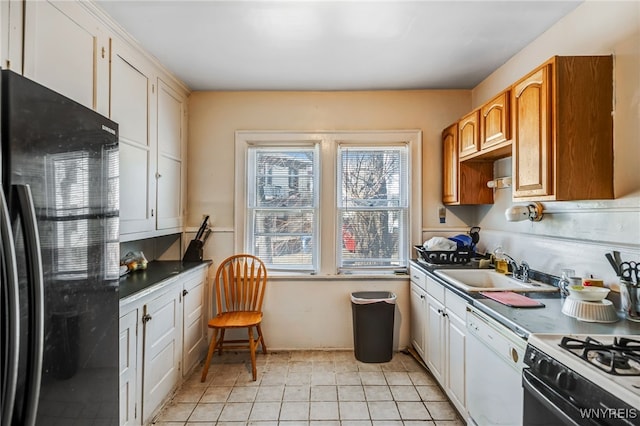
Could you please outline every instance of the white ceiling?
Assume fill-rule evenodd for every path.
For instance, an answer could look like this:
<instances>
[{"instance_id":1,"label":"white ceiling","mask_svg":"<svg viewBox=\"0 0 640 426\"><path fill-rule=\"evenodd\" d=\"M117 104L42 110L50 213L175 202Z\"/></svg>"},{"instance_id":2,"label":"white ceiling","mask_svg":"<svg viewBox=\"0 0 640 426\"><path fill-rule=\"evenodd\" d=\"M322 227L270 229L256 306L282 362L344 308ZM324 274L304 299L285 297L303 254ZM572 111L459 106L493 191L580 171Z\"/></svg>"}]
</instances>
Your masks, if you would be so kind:
<instances>
[{"instance_id":1,"label":"white ceiling","mask_svg":"<svg viewBox=\"0 0 640 426\"><path fill-rule=\"evenodd\" d=\"M286 1L184 1L146 0L140 1L100 0L96 3L110 15L149 52L193 90L352 90L413 89L470 89L577 6L582 1L417 1L361 1L357 0L327 1L290 0Z\"/></svg>"}]
</instances>

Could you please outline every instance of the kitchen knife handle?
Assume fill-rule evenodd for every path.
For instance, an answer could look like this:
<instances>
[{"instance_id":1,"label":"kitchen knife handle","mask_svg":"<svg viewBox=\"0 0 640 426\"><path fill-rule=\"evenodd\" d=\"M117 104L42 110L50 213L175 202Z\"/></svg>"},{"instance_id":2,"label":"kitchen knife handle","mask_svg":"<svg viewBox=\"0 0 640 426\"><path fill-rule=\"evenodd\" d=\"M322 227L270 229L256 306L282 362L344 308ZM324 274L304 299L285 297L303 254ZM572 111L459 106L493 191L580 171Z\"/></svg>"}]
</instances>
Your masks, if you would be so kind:
<instances>
[{"instance_id":1,"label":"kitchen knife handle","mask_svg":"<svg viewBox=\"0 0 640 426\"><path fill-rule=\"evenodd\" d=\"M30 302L34 307L32 322L33 329L28 332L32 339L30 344L31 348L27 371L27 390L25 405L25 426L33 426L35 423L40 393L43 358L44 334L44 295L43 270L39 236L34 203L29 185L14 185L17 195L21 212L25 242L25 249L29 271L31 290Z\"/></svg>"},{"instance_id":2,"label":"kitchen knife handle","mask_svg":"<svg viewBox=\"0 0 640 426\"><path fill-rule=\"evenodd\" d=\"M7 282L2 284L8 286L4 292L7 296L7 309L6 318L7 324L2 326L7 328L7 353L3 353L6 359L7 371L2 372L7 375L3 378L6 385L5 392L2 398L2 425L11 425L17 386L20 339L20 314L17 267L12 229L4 192L0 191L1 198L0 215L0 227L2 242L2 254L6 271Z\"/></svg>"}]
</instances>

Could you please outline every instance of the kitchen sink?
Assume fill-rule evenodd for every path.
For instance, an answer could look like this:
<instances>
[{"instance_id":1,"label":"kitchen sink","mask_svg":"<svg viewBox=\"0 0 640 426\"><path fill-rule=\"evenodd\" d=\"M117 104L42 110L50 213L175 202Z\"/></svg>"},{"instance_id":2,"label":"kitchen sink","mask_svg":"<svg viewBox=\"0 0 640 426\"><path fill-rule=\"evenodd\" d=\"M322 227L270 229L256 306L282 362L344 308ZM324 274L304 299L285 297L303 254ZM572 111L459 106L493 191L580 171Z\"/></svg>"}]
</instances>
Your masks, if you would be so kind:
<instances>
[{"instance_id":1,"label":"kitchen sink","mask_svg":"<svg viewBox=\"0 0 640 426\"><path fill-rule=\"evenodd\" d=\"M444 279L452 285L466 292L495 291L530 292L553 292L558 291L558 288L553 286L532 280L530 283L524 283L515 279L508 275L498 273L493 270L473 269L455 269L450 270L436 270L434 273Z\"/></svg>"}]
</instances>

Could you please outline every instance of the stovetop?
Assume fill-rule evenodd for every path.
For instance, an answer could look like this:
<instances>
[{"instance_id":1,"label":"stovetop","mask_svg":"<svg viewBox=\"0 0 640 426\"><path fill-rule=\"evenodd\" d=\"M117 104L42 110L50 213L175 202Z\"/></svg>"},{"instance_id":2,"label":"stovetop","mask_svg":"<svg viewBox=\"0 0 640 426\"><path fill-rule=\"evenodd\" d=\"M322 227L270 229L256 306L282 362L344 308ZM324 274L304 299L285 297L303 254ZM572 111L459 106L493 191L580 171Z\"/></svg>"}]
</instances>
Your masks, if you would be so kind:
<instances>
[{"instance_id":1,"label":"stovetop","mask_svg":"<svg viewBox=\"0 0 640 426\"><path fill-rule=\"evenodd\" d=\"M640 335L584 335L532 334L527 343L558 361L569 369L624 401L634 407L640 407Z\"/></svg>"},{"instance_id":2,"label":"stovetop","mask_svg":"<svg viewBox=\"0 0 640 426\"><path fill-rule=\"evenodd\" d=\"M606 374L624 376L640 376L640 336L634 336L634 338L613 336L613 342L605 343L600 341L593 337L579 338L566 336L561 339L560 347L572 353L581 359L597 367Z\"/></svg>"}]
</instances>

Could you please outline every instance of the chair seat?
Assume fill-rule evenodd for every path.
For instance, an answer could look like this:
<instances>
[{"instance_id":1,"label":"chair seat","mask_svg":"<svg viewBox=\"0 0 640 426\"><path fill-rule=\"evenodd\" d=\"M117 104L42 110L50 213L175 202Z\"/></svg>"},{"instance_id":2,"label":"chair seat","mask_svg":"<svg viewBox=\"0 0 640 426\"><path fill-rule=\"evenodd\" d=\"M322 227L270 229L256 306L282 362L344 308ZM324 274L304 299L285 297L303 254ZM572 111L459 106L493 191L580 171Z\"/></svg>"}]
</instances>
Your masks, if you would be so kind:
<instances>
[{"instance_id":1,"label":"chair seat","mask_svg":"<svg viewBox=\"0 0 640 426\"><path fill-rule=\"evenodd\" d=\"M236 312L227 312L219 314L215 317L209 320L208 327L213 328L238 328L255 326L261 323L263 316L261 312L249 311L238 311Z\"/></svg>"}]
</instances>

